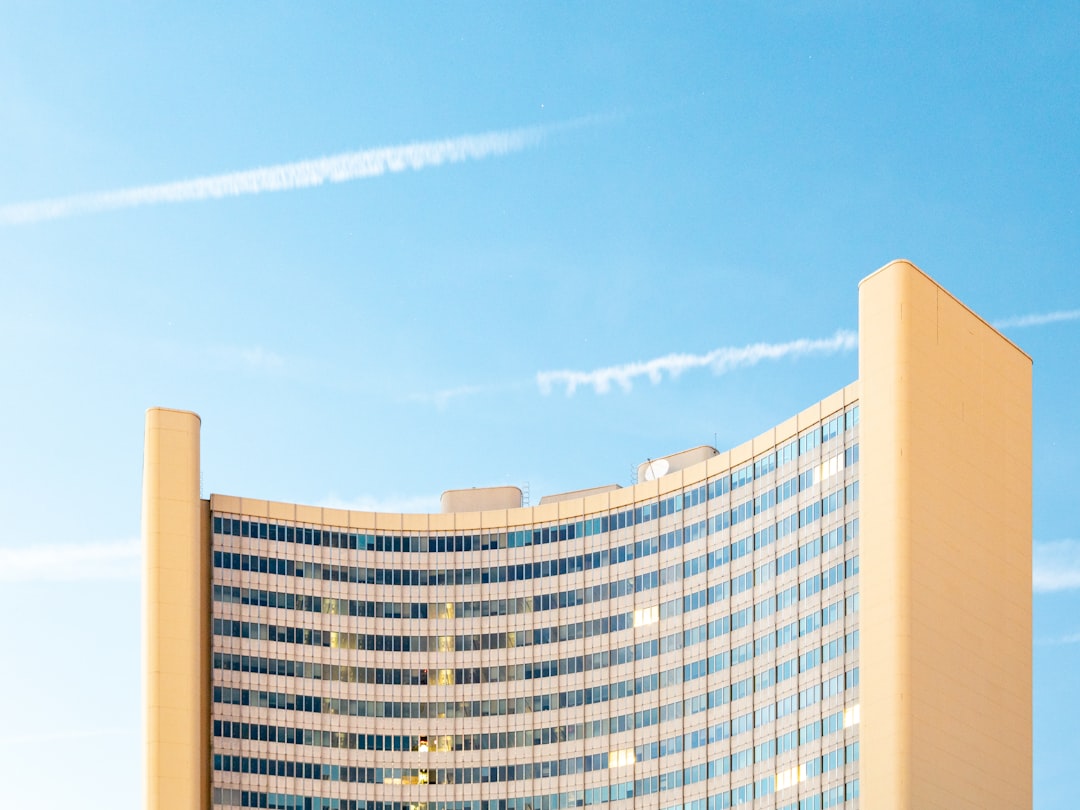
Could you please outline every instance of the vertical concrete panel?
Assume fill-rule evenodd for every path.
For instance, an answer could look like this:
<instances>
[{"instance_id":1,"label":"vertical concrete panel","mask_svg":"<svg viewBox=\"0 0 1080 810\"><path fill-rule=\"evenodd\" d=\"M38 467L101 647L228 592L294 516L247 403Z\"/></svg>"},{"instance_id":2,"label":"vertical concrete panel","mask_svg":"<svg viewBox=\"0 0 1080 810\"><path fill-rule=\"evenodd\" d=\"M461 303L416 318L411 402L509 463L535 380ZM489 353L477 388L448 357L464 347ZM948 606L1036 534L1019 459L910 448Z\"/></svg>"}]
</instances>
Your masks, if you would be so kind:
<instances>
[{"instance_id":1,"label":"vertical concrete panel","mask_svg":"<svg viewBox=\"0 0 1080 810\"><path fill-rule=\"evenodd\" d=\"M861 802L875 810L945 808L1031 808L1031 360L909 262L893 262L860 284L861 486Z\"/></svg>"},{"instance_id":2,"label":"vertical concrete panel","mask_svg":"<svg viewBox=\"0 0 1080 810\"><path fill-rule=\"evenodd\" d=\"M145 552L144 683L146 750L146 807L150 810L203 810L210 807L209 750L210 735L209 626L210 579L209 506L199 498L200 419L193 413L156 408L147 411L145 431L142 532Z\"/></svg>"}]
</instances>

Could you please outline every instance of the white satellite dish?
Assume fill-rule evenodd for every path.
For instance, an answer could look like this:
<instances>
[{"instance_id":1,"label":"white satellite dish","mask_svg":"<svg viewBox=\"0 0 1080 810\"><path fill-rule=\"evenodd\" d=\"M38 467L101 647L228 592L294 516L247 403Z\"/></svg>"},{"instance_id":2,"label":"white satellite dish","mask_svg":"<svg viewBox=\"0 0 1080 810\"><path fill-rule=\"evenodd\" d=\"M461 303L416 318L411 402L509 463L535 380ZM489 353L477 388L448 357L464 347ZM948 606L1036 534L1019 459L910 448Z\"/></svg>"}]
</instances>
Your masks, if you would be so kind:
<instances>
[{"instance_id":1,"label":"white satellite dish","mask_svg":"<svg viewBox=\"0 0 1080 810\"><path fill-rule=\"evenodd\" d=\"M658 479L668 472L670 465L667 459L658 459L647 464L644 475L645 481L650 481Z\"/></svg>"}]
</instances>

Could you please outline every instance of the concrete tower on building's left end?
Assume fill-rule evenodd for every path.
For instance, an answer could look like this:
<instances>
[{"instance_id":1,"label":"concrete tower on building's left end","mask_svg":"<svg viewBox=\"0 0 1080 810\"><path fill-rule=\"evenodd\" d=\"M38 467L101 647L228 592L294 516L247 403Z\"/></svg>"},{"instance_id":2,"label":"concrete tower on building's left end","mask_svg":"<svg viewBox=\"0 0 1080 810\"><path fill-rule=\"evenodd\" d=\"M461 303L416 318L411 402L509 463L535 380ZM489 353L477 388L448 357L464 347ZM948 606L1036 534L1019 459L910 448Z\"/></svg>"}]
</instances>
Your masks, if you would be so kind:
<instances>
[{"instance_id":1,"label":"concrete tower on building's left end","mask_svg":"<svg viewBox=\"0 0 1080 810\"><path fill-rule=\"evenodd\" d=\"M144 695L146 747L146 810L201 810L210 806L210 583L209 502L200 498L200 417L193 412L154 407L146 413L143 482L142 532L144 540Z\"/></svg>"}]
</instances>

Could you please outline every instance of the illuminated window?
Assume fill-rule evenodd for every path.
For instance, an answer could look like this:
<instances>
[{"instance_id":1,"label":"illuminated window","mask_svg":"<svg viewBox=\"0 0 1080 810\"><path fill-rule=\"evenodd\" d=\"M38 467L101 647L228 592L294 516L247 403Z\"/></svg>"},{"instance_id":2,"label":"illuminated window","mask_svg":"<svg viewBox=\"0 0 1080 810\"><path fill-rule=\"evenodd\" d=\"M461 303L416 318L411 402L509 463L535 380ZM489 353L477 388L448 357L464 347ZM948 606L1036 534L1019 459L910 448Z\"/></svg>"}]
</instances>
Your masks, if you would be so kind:
<instances>
[{"instance_id":1,"label":"illuminated window","mask_svg":"<svg viewBox=\"0 0 1080 810\"><path fill-rule=\"evenodd\" d=\"M659 606L653 606L651 607L639 609L634 611L634 626L637 627L651 624L657 622L659 618Z\"/></svg>"},{"instance_id":2,"label":"illuminated window","mask_svg":"<svg viewBox=\"0 0 1080 810\"><path fill-rule=\"evenodd\" d=\"M855 725L859 724L860 720L860 704L855 704L855 705L844 710L844 728L848 728Z\"/></svg>"},{"instance_id":3,"label":"illuminated window","mask_svg":"<svg viewBox=\"0 0 1080 810\"><path fill-rule=\"evenodd\" d=\"M608 763L608 768L616 768L635 764L636 761L635 750L632 748L610 751Z\"/></svg>"},{"instance_id":4,"label":"illuminated window","mask_svg":"<svg viewBox=\"0 0 1080 810\"><path fill-rule=\"evenodd\" d=\"M817 469L817 477L819 481L824 481L837 474L844 469L845 458L842 453L834 456L823 462Z\"/></svg>"},{"instance_id":5,"label":"illuminated window","mask_svg":"<svg viewBox=\"0 0 1080 810\"><path fill-rule=\"evenodd\" d=\"M807 777L805 764L792 767L775 775L775 788L777 792L798 784L804 781Z\"/></svg>"}]
</instances>

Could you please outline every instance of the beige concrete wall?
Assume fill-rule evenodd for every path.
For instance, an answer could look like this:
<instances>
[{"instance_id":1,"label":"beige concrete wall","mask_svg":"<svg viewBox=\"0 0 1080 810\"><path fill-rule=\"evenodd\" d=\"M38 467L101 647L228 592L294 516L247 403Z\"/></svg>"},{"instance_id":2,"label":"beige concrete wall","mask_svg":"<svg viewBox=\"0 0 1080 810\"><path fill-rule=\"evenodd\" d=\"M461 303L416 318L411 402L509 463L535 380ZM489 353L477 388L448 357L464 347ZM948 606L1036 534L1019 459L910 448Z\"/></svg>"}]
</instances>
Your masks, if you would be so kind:
<instances>
[{"instance_id":1,"label":"beige concrete wall","mask_svg":"<svg viewBox=\"0 0 1080 810\"><path fill-rule=\"evenodd\" d=\"M146 756L146 807L150 810L202 810L210 807L210 690L209 635L210 570L209 503L199 500L200 419L194 413L154 408L146 413L144 462L142 530L145 554L144 669Z\"/></svg>"},{"instance_id":2,"label":"beige concrete wall","mask_svg":"<svg viewBox=\"0 0 1080 810\"><path fill-rule=\"evenodd\" d=\"M949 808L1030 808L1032 804L1031 616L1031 360L909 262L898 261L886 266L860 284L861 517L861 804L874 810Z\"/></svg>"}]
</instances>

